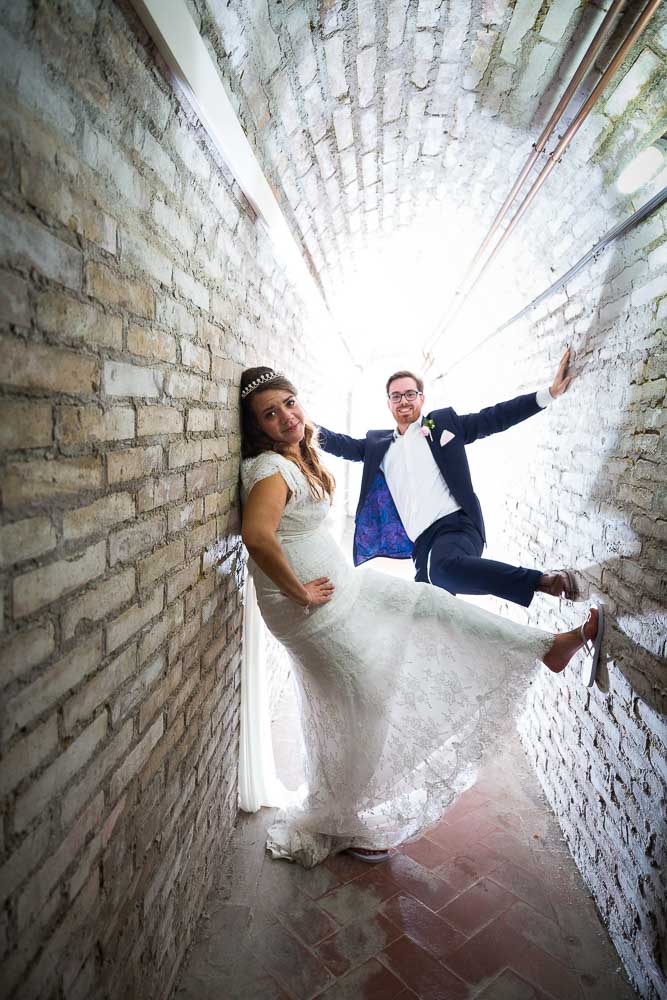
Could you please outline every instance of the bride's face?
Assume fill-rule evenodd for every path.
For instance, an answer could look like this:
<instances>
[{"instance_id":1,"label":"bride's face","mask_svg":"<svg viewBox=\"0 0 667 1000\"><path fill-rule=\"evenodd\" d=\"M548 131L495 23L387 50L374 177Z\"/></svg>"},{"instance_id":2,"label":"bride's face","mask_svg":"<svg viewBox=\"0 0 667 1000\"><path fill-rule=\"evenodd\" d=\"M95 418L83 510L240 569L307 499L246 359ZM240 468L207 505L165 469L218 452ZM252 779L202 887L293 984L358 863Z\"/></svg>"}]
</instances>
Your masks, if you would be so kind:
<instances>
[{"instance_id":1,"label":"bride's face","mask_svg":"<svg viewBox=\"0 0 667 1000\"><path fill-rule=\"evenodd\" d=\"M273 441L289 445L298 445L304 435L305 429L305 415L296 396L285 390L268 389L261 392L257 392L252 395L250 404L260 429Z\"/></svg>"}]
</instances>

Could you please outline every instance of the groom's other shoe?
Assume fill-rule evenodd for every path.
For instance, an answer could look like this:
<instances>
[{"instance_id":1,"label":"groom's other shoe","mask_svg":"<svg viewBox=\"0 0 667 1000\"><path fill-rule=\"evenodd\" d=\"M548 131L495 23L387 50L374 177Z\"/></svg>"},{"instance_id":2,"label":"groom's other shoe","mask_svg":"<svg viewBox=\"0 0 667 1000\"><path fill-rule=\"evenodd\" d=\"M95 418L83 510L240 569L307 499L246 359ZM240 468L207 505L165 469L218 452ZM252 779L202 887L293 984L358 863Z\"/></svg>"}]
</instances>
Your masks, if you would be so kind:
<instances>
[{"instance_id":1,"label":"groom's other shoe","mask_svg":"<svg viewBox=\"0 0 667 1000\"><path fill-rule=\"evenodd\" d=\"M563 581L563 586L561 596L567 600L574 602L578 600L580 596L580 591L577 581L573 572L565 569L560 569L555 572Z\"/></svg>"},{"instance_id":2,"label":"groom's other shoe","mask_svg":"<svg viewBox=\"0 0 667 1000\"><path fill-rule=\"evenodd\" d=\"M558 598L562 597L569 601L576 601L579 597L579 589L573 572L564 569L560 569L544 575L540 580L536 589L538 592L542 592Z\"/></svg>"}]
</instances>

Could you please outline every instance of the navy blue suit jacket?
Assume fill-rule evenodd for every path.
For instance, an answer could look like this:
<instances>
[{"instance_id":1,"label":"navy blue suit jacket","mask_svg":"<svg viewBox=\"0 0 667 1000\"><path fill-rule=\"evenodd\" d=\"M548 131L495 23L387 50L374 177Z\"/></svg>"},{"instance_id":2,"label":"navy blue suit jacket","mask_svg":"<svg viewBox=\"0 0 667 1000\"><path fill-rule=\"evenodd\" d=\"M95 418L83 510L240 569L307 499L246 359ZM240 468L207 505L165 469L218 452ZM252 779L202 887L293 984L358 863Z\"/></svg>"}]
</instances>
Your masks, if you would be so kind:
<instances>
[{"instance_id":1,"label":"navy blue suit jacket","mask_svg":"<svg viewBox=\"0 0 667 1000\"><path fill-rule=\"evenodd\" d=\"M393 439L394 430L371 430L360 440L319 426L320 447L327 452L347 460L363 462L362 484L356 513L353 555L355 566L377 556L408 558L412 553L413 544L406 534L380 467L386 452ZM481 438L503 431L540 412L534 392L483 409L477 413L459 415L450 407L432 411L425 416L436 425L428 439L436 463L454 499L473 521L485 542L485 528L479 501L473 489L465 446ZM443 445L439 444L444 430L454 436Z\"/></svg>"}]
</instances>

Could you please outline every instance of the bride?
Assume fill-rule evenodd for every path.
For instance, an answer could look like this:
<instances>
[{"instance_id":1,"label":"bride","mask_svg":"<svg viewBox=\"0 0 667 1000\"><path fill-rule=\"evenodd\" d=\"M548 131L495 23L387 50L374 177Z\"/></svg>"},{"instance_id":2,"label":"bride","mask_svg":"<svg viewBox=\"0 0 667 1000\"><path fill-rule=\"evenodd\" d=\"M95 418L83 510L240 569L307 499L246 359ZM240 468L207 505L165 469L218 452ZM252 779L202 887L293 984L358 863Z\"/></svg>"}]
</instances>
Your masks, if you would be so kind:
<instances>
[{"instance_id":1,"label":"bride","mask_svg":"<svg viewBox=\"0 0 667 1000\"><path fill-rule=\"evenodd\" d=\"M274 856L288 858L310 868L331 854L346 850L365 861L382 861L392 848L436 822L453 797L471 784L478 762L504 739L529 669L538 658L554 673L562 671L579 648L593 642L598 656L602 623L595 607L582 627L557 636L495 616L428 584L408 581L371 570L352 569L325 524L334 490L334 478L321 463L314 427L306 418L290 380L267 367L245 370L241 382L243 540L247 548L261 614L271 633L288 649L296 681L305 749L306 795L302 802L280 813L268 836L267 847Z\"/></svg>"}]
</instances>

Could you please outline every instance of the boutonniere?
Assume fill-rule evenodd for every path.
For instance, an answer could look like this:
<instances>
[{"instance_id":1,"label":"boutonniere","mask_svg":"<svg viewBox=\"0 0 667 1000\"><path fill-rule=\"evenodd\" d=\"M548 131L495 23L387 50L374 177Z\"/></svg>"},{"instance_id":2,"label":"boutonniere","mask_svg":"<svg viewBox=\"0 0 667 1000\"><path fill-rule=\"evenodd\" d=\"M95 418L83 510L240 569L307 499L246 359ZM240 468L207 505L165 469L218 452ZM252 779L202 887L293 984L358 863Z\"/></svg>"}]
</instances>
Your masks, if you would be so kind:
<instances>
[{"instance_id":1,"label":"boutonniere","mask_svg":"<svg viewBox=\"0 0 667 1000\"><path fill-rule=\"evenodd\" d=\"M435 424L434 420L430 418L423 419L422 425L420 429L420 433L424 436L432 440L432 431L435 430Z\"/></svg>"}]
</instances>

